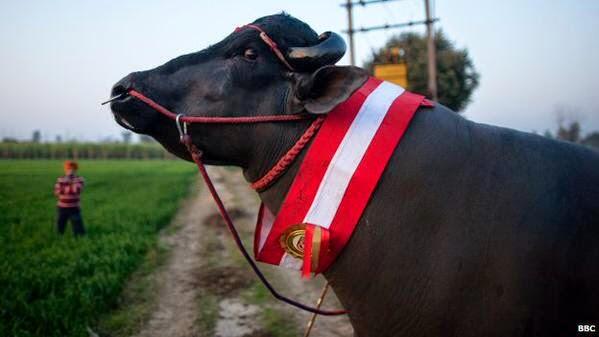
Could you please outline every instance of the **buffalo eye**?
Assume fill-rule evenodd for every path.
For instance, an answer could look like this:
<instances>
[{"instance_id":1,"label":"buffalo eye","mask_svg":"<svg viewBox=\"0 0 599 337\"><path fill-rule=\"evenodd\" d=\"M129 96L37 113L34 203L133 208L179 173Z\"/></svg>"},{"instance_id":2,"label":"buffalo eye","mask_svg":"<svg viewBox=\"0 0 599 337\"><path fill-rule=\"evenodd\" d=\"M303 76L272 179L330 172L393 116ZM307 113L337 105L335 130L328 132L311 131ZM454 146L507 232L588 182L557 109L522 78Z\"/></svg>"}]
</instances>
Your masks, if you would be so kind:
<instances>
[{"instance_id":1,"label":"buffalo eye","mask_svg":"<svg viewBox=\"0 0 599 337\"><path fill-rule=\"evenodd\" d=\"M257 52L253 49L251 48L247 48L244 53L244 57L249 60L256 60L257 56L258 56Z\"/></svg>"}]
</instances>

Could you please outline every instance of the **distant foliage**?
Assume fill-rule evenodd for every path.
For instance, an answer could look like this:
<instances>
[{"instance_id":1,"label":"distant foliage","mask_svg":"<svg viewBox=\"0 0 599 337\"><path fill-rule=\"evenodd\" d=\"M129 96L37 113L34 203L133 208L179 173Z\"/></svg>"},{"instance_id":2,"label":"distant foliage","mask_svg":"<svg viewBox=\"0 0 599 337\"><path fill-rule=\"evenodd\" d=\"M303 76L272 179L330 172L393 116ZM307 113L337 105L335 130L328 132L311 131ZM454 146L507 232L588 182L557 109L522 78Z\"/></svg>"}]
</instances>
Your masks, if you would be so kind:
<instances>
[{"instance_id":1,"label":"distant foliage","mask_svg":"<svg viewBox=\"0 0 599 337\"><path fill-rule=\"evenodd\" d=\"M41 132L39 130L35 130L32 135L32 142L35 143L39 143L41 140Z\"/></svg>"},{"instance_id":2,"label":"distant foliage","mask_svg":"<svg viewBox=\"0 0 599 337\"><path fill-rule=\"evenodd\" d=\"M583 139L581 141L582 144L599 149L599 132L596 131L589 134Z\"/></svg>"},{"instance_id":3,"label":"distant foliage","mask_svg":"<svg viewBox=\"0 0 599 337\"><path fill-rule=\"evenodd\" d=\"M0 285L0 336L23 337L88 337L87 327L93 327L100 314L114 307L127 278L141 263L148 248L155 244L158 231L168 224L181 199L185 196L195 174L193 166L182 162L166 161L80 161L80 172L86 179L86 185L82 198L82 212L87 232L85 237L76 239L71 234L70 225L64 238L58 235L54 226L56 208L52 188L56 177L62 174L62 161L38 161L2 160L0 164Z\"/></svg>"},{"instance_id":4,"label":"distant foliage","mask_svg":"<svg viewBox=\"0 0 599 337\"><path fill-rule=\"evenodd\" d=\"M580 124L576 121L575 121L566 126L560 123L557 132L557 138L559 139L577 143L581 141L581 131Z\"/></svg>"},{"instance_id":5,"label":"distant foliage","mask_svg":"<svg viewBox=\"0 0 599 337\"><path fill-rule=\"evenodd\" d=\"M562 140L580 144L585 145L592 148L599 149L599 131L594 131L589 133L584 136L582 135L580 123L576 120L573 120L569 122L564 122L565 118L560 115L558 118L558 122L557 129L554 135L551 131L547 130L544 132L544 136L549 138Z\"/></svg>"},{"instance_id":6,"label":"distant foliage","mask_svg":"<svg viewBox=\"0 0 599 337\"><path fill-rule=\"evenodd\" d=\"M464 110L470 101L472 94L479 84L479 76L466 49L457 49L441 30L435 34L435 41L437 52L438 96L441 103L458 112ZM428 95L428 75L427 40L425 35L412 32L399 34L389 39L385 46L378 51L373 53L372 57L366 62L365 67L372 72L374 63L390 63L390 55L388 51L392 48L398 48L404 52L403 61L407 62L408 72L408 90L425 95Z\"/></svg>"},{"instance_id":7,"label":"distant foliage","mask_svg":"<svg viewBox=\"0 0 599 337\"><path fill-rule=\"evenodd\" d=\"M79 143L75 142L53 143L17 142L8 140L0 143L0 158L3 159L171 159L175 158L156 142L150 142L146 141L138 144L126 143Z\"/></svg>"}]
</instances>

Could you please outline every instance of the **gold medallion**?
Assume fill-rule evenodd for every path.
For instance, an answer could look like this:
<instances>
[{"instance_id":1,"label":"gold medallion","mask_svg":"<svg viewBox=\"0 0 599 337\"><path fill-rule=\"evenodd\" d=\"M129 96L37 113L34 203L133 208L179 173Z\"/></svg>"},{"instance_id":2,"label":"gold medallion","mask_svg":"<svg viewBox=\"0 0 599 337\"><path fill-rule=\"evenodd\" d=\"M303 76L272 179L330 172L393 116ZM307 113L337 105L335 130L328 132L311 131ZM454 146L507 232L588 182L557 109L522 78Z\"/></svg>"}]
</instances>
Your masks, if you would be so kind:
<instances>
[{"instance_id":1,"label":"gold medallion","mask_svg":"<svg viewBox=\"0 0 599 337\"><path fill-rule=\"evenodd\" d=\"M280 239L280 244L283 249L290 255L296 258L302 259L304 255L305 235L305 224L296 224L298 225L293 225L287 228L281 236Z\"/></svg>"}]
</instances>

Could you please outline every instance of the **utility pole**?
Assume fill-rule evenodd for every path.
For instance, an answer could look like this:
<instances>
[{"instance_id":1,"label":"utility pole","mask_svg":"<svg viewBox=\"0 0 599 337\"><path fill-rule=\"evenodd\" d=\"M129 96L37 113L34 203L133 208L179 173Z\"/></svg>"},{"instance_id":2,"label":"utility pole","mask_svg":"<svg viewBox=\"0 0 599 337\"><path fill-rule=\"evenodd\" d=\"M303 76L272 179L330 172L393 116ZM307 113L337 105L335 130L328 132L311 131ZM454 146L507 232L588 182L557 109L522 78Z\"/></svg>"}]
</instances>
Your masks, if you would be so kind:
<instances>
[{"instance_id":1,"label":"utility pole","mask_svg":"<svg viewBox=\"0 0 599 337\"><path fill-rule=\"evenodd\" d=\"M348 18L348 31L347 31L349 39L350 59L350 65L354 66L355 64L354 42L354 38L353 40L354 34L353 26L352 7L353 5L352 0L347 0L346 6Z\"/></svg>"},{"instance_id":2,"label":"utility pole","mask_svg":"<svg viewBox=\"0 0 599 337\"><path fill-rule=\"evenodd\" d=\"M348 30L343 31L348 34L349 42L350 64L355 66L354 34L359 33L366 33L372 31L409 27L415 25L426 24L428 41L427 40L428 58L428 90L433 100L437 101L438 95L437 96L436 64L436 55L434 39L434 32L433 23L439 20L438 18L432 18L431 13L429 0L425 0L426 20L413 21L400 23L386 24L368 27L362 27L355 30L353 26L352 7L359 5L363 7L373 4L380 3L394 2L400 0L345 0L347 1L339 6L347 8L348 20Z\"/></svg>"},{"instance_id":3,"label":"utility pole","mask_svg":"<svg viewBox=\"0 0 599 337\"><path fill-rule=\"evenodd\" d=\"M430 0L424 0L425 2L427 37L428 64L428 90L433 100L436 101L438 100L437 89L436 49L435 45L434 36L433 20L431 16L430 4Z\"/></svg>"}]
</instances>

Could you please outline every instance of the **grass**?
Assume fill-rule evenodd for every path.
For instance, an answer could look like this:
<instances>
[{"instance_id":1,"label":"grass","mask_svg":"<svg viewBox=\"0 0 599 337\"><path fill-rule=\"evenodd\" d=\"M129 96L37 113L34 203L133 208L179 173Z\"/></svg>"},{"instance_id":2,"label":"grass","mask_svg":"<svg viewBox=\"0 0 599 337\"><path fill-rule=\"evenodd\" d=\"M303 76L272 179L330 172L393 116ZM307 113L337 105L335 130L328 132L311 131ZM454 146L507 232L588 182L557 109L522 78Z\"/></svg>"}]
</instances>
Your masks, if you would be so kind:
<instances>
[{"instance_id":1,"label":"grass","mask_svg":"<svg viewBox=\"0 0 599 337\"><path fill-rule=\"evenodd\" d=\"M218 313L219 309L218 304L218 297L206 291L202 291L198 299L198 306L199 314L196 323L200 332L201 336L212 336L215 328L218 317Z\"/></svg>"},{"instance_id":2,"label":"grass","mask_svg":"<svg viewBox=\"0 0 599 337\"><path fill-rule=\"evenodd\" d=\"M270 307L266 307L263 311L261 317L264 330L268 332L271 336L276 337L289 337L300 336L300 332L296 325L291 322L288 315L285 314L279 310Z\"/></svg>"},{"instance_id":3,"label":"grass","mask_svg":"<svg viewBox=\"0 0 599 337\"><path fill-rule=\"evenodd\" d=\"M95 332L102 336L121 337L126 337L134 335L147 320L155 306L157 297L155 296L159 289L159 285L155 277L155 271L159 268L165 265L168 255L168 249L163 245L158 244L154 247L150 248L139 268L135 271L127 281L124 289L118 298L116 308L105 314L100 316L97 324L94 328Z\"/></svg>"},{"instance_id":4,"label":"grass","mask_svg":"<svg viewBox=\"0 0 599 337\"><path fill-rule=\"evenodd\" d=\"M69 233L64 236L57 235L54 227L55 213L55 200L51 191L56 177L62 174L60 161L39 160L35 161L3 160L0 164L0 262L0 336L87 336L87 326L93 327L101 314L117 307L119 297L127 280L142 263L149 270L159 263L161 253L156 246L157 232L170 221L194 176L194 166L182 162L164 161L80 161L80 174L86 178L86 185L82 198L82 212L87 232L84 238L75 238ZM157 254L153 263L148 254Z\"/></svg>"},{"instance_id":5,"label":"grass","mask_svg":"<svg viewBox=\"0 0 599 337\"><path fill-rule=\"evenodd\" d=\"M242 293L242 297L248 302L260 306L262 310L260 317L261 325L264 331L268 332L269 336L278 337L287 337L298 336L300 335L300 331L289 315L276 306L277 302L263 284L258 281L256 281Z\"/></svg>"}]
</instances>

